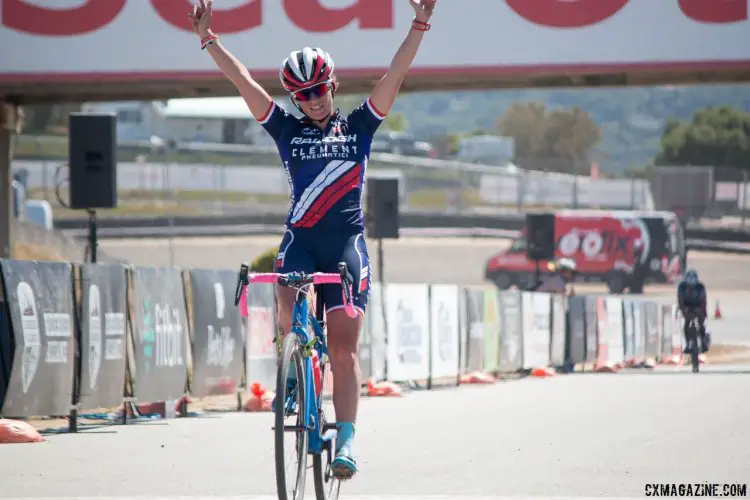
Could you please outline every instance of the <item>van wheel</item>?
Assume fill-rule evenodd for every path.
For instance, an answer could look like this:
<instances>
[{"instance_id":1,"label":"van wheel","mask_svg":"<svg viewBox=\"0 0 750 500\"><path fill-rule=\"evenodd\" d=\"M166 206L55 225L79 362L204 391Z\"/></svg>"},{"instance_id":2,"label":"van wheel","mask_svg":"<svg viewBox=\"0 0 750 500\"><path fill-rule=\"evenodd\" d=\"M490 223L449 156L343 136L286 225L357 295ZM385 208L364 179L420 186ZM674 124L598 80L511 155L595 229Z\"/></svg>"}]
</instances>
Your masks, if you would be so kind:
<instances>
[{"instance_id":1,"label":"van wheel","mask_svg":"<svg viewBox=\"0 0 750 500\"><path fill-rule=\"evenodd\" d=\"M631 294L642 294L644 289L644 284L642 281L637 283L633 283L629 286L629 290Z\"/></svg>"},{"instance_id":2,"label":"van wheel","mask_svg":"<svg viewBox=\"0 0 750 500\"><path fill-rule=\"evenodd\" d=\"M526 273L524 274L519 274L517 277L517 282L519 289L526 291L530 291L534 289L536 285L535 277L535 273ZM540 273L540 279L544 278Z\"/></svg>"},{"instance_id":3,"label":"van wheel","mask_svg":"<svg viewBox=\"0 0 750 500\"><path fill-rule=\"evenodd\" d=\"M493 276L493 281L497 288L502 290L506 290L510 288L513 283L513 279L509 274L505 273L498 273Z\"/></svg>"},{"instance_id":4,"label":"van wheel","mask_svg":"<svg viewBox=\"0 0 750 500\"><path fill-rule=\"evenodd\" d=\"M625 287L626 279L625 273L618 271L610 271L606 276L605 281L607 285L608 291L613 294L620 294L624 291Z\"/></svg>"}]
</instances>

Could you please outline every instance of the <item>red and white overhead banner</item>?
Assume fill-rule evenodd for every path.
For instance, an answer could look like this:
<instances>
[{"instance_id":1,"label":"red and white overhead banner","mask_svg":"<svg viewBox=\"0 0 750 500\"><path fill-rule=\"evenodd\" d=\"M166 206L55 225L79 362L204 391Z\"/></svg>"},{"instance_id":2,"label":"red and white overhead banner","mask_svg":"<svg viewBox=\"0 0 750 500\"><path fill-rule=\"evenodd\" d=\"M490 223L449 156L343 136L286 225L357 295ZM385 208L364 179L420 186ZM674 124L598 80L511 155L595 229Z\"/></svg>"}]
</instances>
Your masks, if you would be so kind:
<instances>
[{"instance_id":1,"label":"red and white overhead banner","mask_svg":"<svg viewBox=\"0 0 750 500\"><path fill-rule=\"evenodd\" d=\"M449 71L513 73L532 72L631 70L654 68L693 69L750 65L750 25L747 0L440 0L413 71L438 74ZM4 48L0 61L0 79L84 78L198 78L215 74L214 61L200 48L198 38L188 29L189 0L0 0L0 43ZM277 71L281 60L291 51L306 46L319 46L331 52L340 73L353 76L380 73L388 64L414 18L408 0L214 0L214 29L226 44L251 70L268 77Z\"/></svg>"}]
</instances>

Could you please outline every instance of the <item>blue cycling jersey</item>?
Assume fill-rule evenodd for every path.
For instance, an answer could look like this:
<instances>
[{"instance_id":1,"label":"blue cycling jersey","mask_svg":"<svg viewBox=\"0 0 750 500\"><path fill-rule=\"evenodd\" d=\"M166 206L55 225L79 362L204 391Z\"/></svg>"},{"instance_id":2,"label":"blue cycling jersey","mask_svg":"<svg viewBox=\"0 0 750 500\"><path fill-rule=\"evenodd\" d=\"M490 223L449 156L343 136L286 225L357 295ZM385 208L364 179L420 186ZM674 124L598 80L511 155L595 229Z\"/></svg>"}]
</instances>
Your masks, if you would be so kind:
<instances>
[{"instance_id":1,"label":"blue cycling jersey","mask_svg":"<svg viewBox=\"0 0 750 500\"><path fill-rule=\"evenodd\" d=\"M688 290L686 282L681 282L678 286L678 302L681 297L684 304L689 307L699 307L704 299L706 298L706 291L704 285L700 282L695 285L692 289Z\"/></svg>"},{"instance_id":2,"label":"blue cycling jersey","mask_svg":"<svg viewBox=\"0 0 750 500\"><path fill-rule=\"evenodd\" d=\"M286 222L288 228L322 228L328 232L335 231L349 233L365 231L361 203L363 185L373 136L385 117L376 109L369 98L347 116L342 116L337 109L324 131L305 118L299 119L273 103L266 116L258 121L275 141L288 177L291 194L291 205Z\"/></svg>"}]
</instances>

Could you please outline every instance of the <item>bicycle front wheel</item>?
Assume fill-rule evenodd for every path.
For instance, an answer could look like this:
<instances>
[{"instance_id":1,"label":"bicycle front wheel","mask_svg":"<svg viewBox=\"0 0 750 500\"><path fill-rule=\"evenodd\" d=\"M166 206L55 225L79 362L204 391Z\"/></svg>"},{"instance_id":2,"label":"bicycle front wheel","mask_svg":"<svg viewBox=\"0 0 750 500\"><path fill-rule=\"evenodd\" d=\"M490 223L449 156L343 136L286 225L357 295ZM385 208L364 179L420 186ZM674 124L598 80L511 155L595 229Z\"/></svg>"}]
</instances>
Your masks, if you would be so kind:
<instances>
[{"instance_id":1,"label":"bicycle front wheel","mask_svg":"<svg viewBox=\"0 0 750 500\"><path fill-rule=\"evenodd\" d=\"M306 426L307 403L306 398L306 383L304 371L304 359L300 350L297 337L293 332L285 336L279 357L276 386L275 421L275 460L277 491L280 500L300 500L304 498L308 448L308 434ZM290 368L296 370L297 386L291 389L287 382ZM292 438L295 445L287 456L285 449L285 441L287 437ZM287 458L296 458L296 466L288 469L285 462ZM292 417L291 421L286 421L286 417ZM291 478L291 489L287 486Z\"/></svg>"},{"instance_id":2,"label":"bicycle front wheel","mask_svg":"<svg viewBox=\"0 0 750 500\"><path fill-rule=\"evenodd\" d=\"M700 362L699 357L698 332L698 328L693 326L692 330L691 341L691 356L692 370L695 374L699 372L699 366Z\"/></svg>"}]
</instances>

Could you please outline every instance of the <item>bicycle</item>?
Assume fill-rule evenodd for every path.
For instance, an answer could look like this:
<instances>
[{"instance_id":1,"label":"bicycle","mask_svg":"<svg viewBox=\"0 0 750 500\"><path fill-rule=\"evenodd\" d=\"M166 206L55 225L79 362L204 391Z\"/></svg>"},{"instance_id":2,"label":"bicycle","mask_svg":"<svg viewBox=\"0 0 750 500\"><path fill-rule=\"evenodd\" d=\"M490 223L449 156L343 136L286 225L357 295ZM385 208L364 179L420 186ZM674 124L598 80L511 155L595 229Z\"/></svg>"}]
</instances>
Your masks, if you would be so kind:
<instances>
[{"instance_id":1,"label":"bicycle","mask_svg":"<svg viewBox=\"0 0 750 500\"><path fill-rule=\"evenodd\" d=\"M240 269L235 300L237 306L244 288L251 283L267 283L296 288L297 292L292 314L292 325L290 333L285 335L279 350L276 385L275 423L273 428L275 436L275 460L277 491L280 500L298 500L304 497L307 467L307 454L312 455L315 492L317 500L337 500L340 489L340 480L334 479L331 470L331 464L335 451L336 423L327 420L323 407L322 385L328 363L328 353L323 315L323 303L319 285L326 284L341 284L346 313L353 318L357 314L352 302L352 277L344 262L338 264L339 273L250 273L247 265L243 264ZM286 471L284 467L284 436L285 432L294 432L296 436L296 451L298 462L292 497L288 495L286 484ZM309 310L306 290L312 285L316 293L316 315ZM297 376L297 387L290 393L287 382L289 369L292 362ZM297 420L295 425L284 425L284 417L296 414ZM316 355L320 371L319 378L315 376L313 359Z\"/></svg>"},{"instance_id":2,"label":"bicycle","mask_svg":"<svg viewBox=\"0 0 750 500\"><path fill-rule=\"evenodd\" d=\"M698 322L698 318L693 308L688 309L690 316L685 327L686 338L689 346L688 352L690 353L692 368L692 373L698 373L700 363L699 356L702 345L699 348L699 337L698 333L700 328Z\"/></svg>"}]
</instances>

